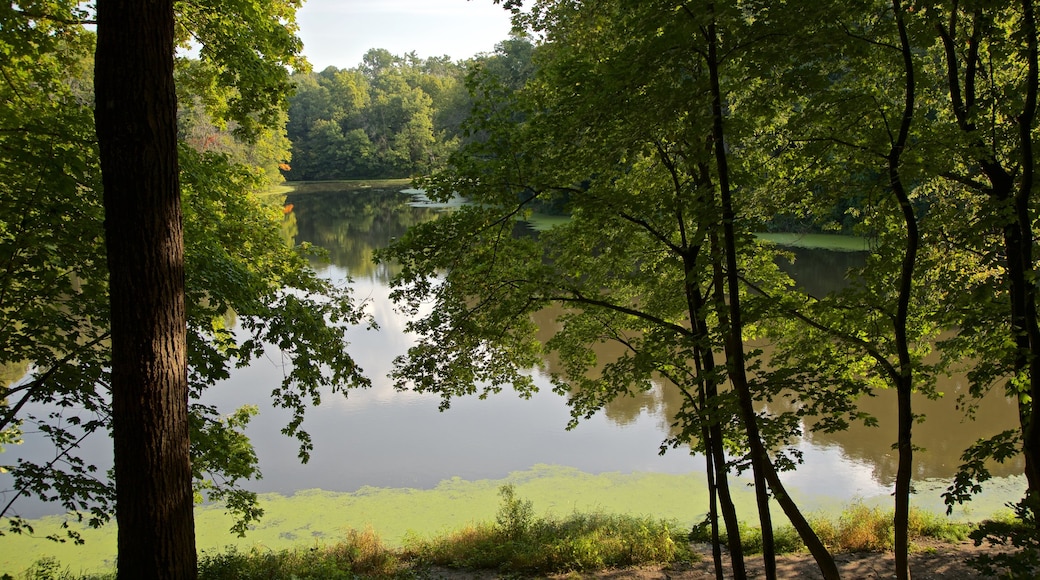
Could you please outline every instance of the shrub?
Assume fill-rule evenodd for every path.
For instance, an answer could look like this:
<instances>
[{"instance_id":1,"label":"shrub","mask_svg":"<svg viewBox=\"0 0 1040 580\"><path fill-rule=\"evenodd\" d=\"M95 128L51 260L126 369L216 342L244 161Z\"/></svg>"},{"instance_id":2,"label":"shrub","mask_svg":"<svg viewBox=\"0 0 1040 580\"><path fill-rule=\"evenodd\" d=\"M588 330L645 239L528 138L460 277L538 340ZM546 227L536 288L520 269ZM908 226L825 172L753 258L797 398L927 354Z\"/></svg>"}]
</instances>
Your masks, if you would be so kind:
<instances>
[{"instance_id":1,"label":"shrub","mask_svg":"<svg viewBox=\"0 0 1040 580\"><path fill-rule=\"evenodd\" d=\"M505 486L499 490L502 499L495 525L476 525L430 540L411 538L406 541L406 553L426 565L433 564L451 567L496 568L504 571L549 573L671 561L693 557L685 543L674 531L680 528L672 522L644 517L598 514L575 514L562 520L550 517L535 518L531 501L518 499L512 486Z\"/></svg>"},{"instance_id":2,"label":"shrub","mask_svg":"<svg viewBox=\"0 0 1040 580\"><path fill-rule=\"evenodd\" d=\"M986 521L970 534L976 545L981 545L984 541L997 550L1002 548L1006 550L979 555L971 560L971 565L985 575L1017 579L1030 579L1040 577L1040 530L1037 526L1037 512L1040 507L1040 498L1025 498L1017 504L1008 504L1014 511L1014 517Z\"/></svg>"}]
</instances>

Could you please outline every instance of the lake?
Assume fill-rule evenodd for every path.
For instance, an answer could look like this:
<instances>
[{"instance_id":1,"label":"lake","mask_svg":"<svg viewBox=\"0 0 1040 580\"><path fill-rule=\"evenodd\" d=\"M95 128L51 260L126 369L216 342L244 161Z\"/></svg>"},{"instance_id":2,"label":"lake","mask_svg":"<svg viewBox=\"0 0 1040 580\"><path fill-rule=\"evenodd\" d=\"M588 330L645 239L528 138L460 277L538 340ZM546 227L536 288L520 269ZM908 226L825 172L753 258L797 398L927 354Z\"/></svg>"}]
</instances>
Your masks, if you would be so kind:
<instances>
[{"instance_id":1,"label":"lake","mask_svg":"<svg viewBox=\"0 0 1040 580\"><path fill-rule=\"evenodd\" d=\"M349 278L354 292L379 324L379 330L351 329L349 350L375 384L369 389L325 396L321 406L309 411L303 427L313 436L314 448L309 464L298 463L296 443L279 434L289 415L266 402L284 372L277 349L206 393L206 401L227 412L246 403L259 405L261 412L247 429L259 456L263 478L247 487L258 492L288 495L314 489L371 496L373 488L454 489L466 482L507 479L521 474L528 479L568 474L578 496L593 485L622 490L635 479L653 484L637 493L671 498L664 486L703 486L703 460L677 449L659 455L660 443L668 436L671 412L680 405L676 391L662 387L620 400L570 432L564 429L570 416L564 399L552 392L544 369L530 371L542 390L527 401L508 391L481 401L475 398L456 400L447 412L438 412L439 396L396 391L386 377L394 358L413 344L387 295L394 266L372 262L373 252L417 223L433 218L444 209L396 188L347 189L340 183L301 184L285 199L293 208L286 218L286 235L327 248L330 262L314 266L324 276L343 284ZM877 429L858 425L837 434L813 434L796 443L806 462L796 471L782 476L807 510L835 507L858 498L888 504L897 461L893 449L895 400L891 392L881 392L861 404L881 422ZM974 421L965 421L955 409L957 395L966 392L967 382L955 376L939 385L947 396L937 402L919 398L914 404L928 419L915 427L915 443L926 449L915 454L916 504L937 511L942 509L939 493L957 468L961 451L976 439L1010 428L1016 423L1015 404L999 395L983 401ZM795 249L796 262L786 266L799 283L817 293L844 283L842 272L863 260L858 253ZM986 514L1023 490L1021 461L995 467L996 480L986 510L964 513ZM463 504L448 515L425 516L463 522L493 514L494 495L492 485L485 501L461 494ZM110 442L100 438L84 448L86 459L104 469L111 464ZM6 452L27 456L50 452L27 434L26 443ZM21 503L21 514L30 518L55 513L53 506ZM620 497L616 504L638 509L644 504ZM705 504L683 507L703 514ZM262 524L277 529L277 517ZM403 530L411 523L395 516ZM672 479L651 479L648 475L668 476Z\"/></svg>"},{"instance_id":2,"label":"lake","mask_svg":"<svg viewBox=\"0 0 1040 580\"><path fill-rule=\"evenodd\" d=\"M678 473L703 470L702 460L676 450L659 456L658 447L669 431L670 410L678 408L678 393L661 387L637 397L624 398L570 432L564 429L569 416L564 399L552 393L543 371L531 371L543 390L529 401L508 392L484 400L458 399L447 412L437 412L439 397L395 391L385 378L394 357L404 352L412 342L387 296L393 266L372 263L373 251L404 233L408 226L434 217L438 209L409 194L375 188L348 191L328 183L302 184L286 200L294 206L295 242L309 241L329 249L330 264L316 266L322 274L337 281L351 278L356 297L365 301L381 330L352 332L350 351L374 382L372 390L351 392L348 398L330 397L309 414L306 425L316 440L311 462L303 467L297 464L292 442L276 435L285 415L266 409L250 431L259 449L264 478L257 489L285 493L304 488L350 491L365 486L429 488L450 477L469 479L499 478L537 464L560 464L593 473L612 471ZM880 420L880 428L857 426L838 434L812 434L798 444L805 455L805 466L784 478L804 493L837 493L846 498L889 494L895 471L893 419L896 401L889 391L862 402ZM967 390L964 378L952 378L939 385L947 396L938 402L922 398L914 403L929 418L915 429L915 442L926 450L914 455L918 479L948 479L954 474L962 450L978 438L1015 425L1015 404L999 395L984 401L972 423L955 411L956 397ZM796 262L786 266L799 283L816 293L844 284L842 273L863 260L860 253L795 249ZM281 373L269 366L257 363L211 394L215 403L228 406L247 401L260 404ZM1021 462L995 468L998 476L1021 473ZM243 400L246 390L257 395Z\"/></svg>"}]
</instances>

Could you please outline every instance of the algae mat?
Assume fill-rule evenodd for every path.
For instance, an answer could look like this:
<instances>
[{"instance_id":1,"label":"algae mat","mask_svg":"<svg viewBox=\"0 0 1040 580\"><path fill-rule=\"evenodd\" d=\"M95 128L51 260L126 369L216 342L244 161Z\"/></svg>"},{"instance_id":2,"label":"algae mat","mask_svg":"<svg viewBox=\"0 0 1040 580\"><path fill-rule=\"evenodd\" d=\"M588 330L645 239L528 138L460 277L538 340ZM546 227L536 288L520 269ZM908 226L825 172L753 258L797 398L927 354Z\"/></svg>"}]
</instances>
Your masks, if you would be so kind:
<instances>
[{"instance_id":1,"label":"algae mat","mask_svg":"<svg viewBox=\"0 0 1040 580\"><path fill-rule=\"evenodd\" d=\"M518 496L533 502L536 513L564 516L576 511L622 513L673 519L685 527L703 519L708 502L703 472L679 475L655 473L613 473L591 474L567 467L538 465L526 471L514 472L504 479L468 481L456 478L441 482L436 488L426 490L364 487L350 494L307 489L289 496L266 494L260 497L266 516L242 539L229 533L230 520L218 506L203 506L196 509L197 546L201 553L222 551L230 545L246 551L255 547L273 550L335 542L350 529L373 528L389 545L399 545L408 534L428 536L480 521L493 521L499 504L498 487L508 483L515 485ZM32 521L39 539L9 534L0 539L0 573L18 575L40 558L53 557L73 573L104 571L114 566L115 526L83 530L85 545L57 544L40 538L57 531L63 519L55 516ZM807 510L835 513L845 504L841 499L824 497L799 497L793 494ZM737 484L735 498L744 520L752 520L754 499L749 486ZM1025 484L1014 480L995 497L1013 498ZM975 514L991 514L1001 503L975 505ZM887 496L876 500L884 506Z\"/></svg>"},{"instance_id":2,"label":"algae mat","mask_svg":"<svg viewBox=\"0 0 1040 580\"><path fill-rule=\"evenodd\" d=\"M610 511L673 518L685 526L702 517L707 500L703 474L610 473L592 474L566 467L539 465L529 470L513 473L504 479L467 481L455 477L427 490L364 487L350 494L307 489L288 496L269 494L260 496L265 515L244 539L227 532L231 521L216 505L196 508L197 547L202 552L219 551L231 545L247 550L256 546L271 550L333 542L344 536L346 530L372 528L390 545L399 545L407 534L431 535L480 521L493 521L499 504L498 487L509 482L515 485L519 497L533 501L537 514L567 515L574 511ZM0 538L0 573L18 574L40 558L53 557L73 572L99 571L114 565L115 525L96 530L84 530L85 545L58 544L41 539L10 535ZM39 537L57 531L61 517L47 517L32 522Z\"/></svg>"}]
</instances>

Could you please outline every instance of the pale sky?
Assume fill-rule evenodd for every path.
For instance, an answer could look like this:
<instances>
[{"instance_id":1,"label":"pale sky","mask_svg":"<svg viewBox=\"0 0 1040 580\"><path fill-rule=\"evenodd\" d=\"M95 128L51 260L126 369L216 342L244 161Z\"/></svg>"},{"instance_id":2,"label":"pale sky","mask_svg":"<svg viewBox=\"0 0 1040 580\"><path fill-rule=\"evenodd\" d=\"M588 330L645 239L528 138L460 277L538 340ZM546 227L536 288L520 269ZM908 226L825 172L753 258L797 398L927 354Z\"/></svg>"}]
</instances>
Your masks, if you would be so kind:
<instances>
[{"instance_id":1,"label":"pale sky","mask_svg":"<svg viewBox=\"0 0 1040 580\"><path fill-rule=\"evenodd\" d=\"M358 66L365 52L372 48L385 48L397 56L414 51L422 58L447 55L454 60L461 60L482 52L491 52L497 43L508 38L510 30L509 12L490 0L306 0L296 16L304 46L303 52L317 72L331 65L342 69Z\"/></svg>"}]
</instances>

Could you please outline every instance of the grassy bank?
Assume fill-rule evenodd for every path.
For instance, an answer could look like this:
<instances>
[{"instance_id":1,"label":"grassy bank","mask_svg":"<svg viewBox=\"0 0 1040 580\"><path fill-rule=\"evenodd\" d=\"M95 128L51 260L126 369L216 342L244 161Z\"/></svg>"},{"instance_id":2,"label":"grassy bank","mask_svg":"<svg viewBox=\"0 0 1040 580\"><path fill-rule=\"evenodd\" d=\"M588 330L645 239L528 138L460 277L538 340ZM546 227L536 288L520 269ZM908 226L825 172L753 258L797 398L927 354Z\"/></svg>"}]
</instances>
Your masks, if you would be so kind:
<instances>
[{"instance_id":1,"label":"grassy bank","mask_svg":"<svg viewBox=\"0 0 1040 580\"><path fill-rule=\"evenodd\" d=\"M865 238L837 234L769 233L757 233L756 236L761 239L772 242L780 246L797 247L838 251L865 251L869 249L869 241Z\"/></svg>"},{"instance_id":2,"label":"grassy bank","mask_svg":"<svg viewBox=\"0 0 1040 580\"><path fill-rule=\"evenodd\" d=\"M401 548L409 537L433 537L494 519L499 501L498 490L502 485L513 484L518 495L534 502L539 516L562 518L574 513L605 513L638 516L649 514L678 522L686 529L703 519L707 504L704 474L624 473L592 474L564 466L538 465L500 479L472 480L448 479L431 489L365 487L350 493L308 490L289 495L263 494L260 499L266 516L242 539L228 533L231 522L220 506L201 506L196 509L196 540L198 549L208 555L232 549L244 554L256 550L273 553L298 547L333 544L345 538L352 529L370 529L391 549ZM86 541L85 545L56 544L42 538L61 531L62 518L53 516L30 521L38 536L7 535L0 538L0 574L21 572L37 561L49 557L70 565L76 574L107 569L114 564L116 526L93 529L78 527ZM986 492L955 513L956 521L980 520L1000 510L1009 497L1020 497L1025 487L1024 477L997 478L987 483ZM804 511L835 519L850 502L849 498L800 494L796 487L792 492ZM946 482L918 482L914 502L921 510L939 513L943 509L940 494ZM754 521L754 494L742 479L733 486L741 519ZM858 498L859 503L887 508L892 498L887 496Z\"/></svg>"},{"instance_id":3,"label":"grassy bank","mask_svg":"<svg viewBox=\"0 0 1040 580\"><path fill-rule=\"evenodd\" d=\"M433 536L408 535L400 546L389 546L374 530L349 530L336 542L316 543L277 550L257 546L245 551L233 547L200 556L199 577L204 580L237 580L287 578L423 578L432 567L474 570L491 570L509 575L536 575L690 561L700 558L691 548L691 542L710 542L707 525L695 526L692 531L675 521L643 516L576 512L566 517L536 516L533 502L516 495L516 487L506 484L498 489L499 503L494 520L471 524ZM836 552L883 551L893 548L892 512L856 503L836 518L815 517L813 523L822 540ZM954 542L964 540L974 526L913 509L911 516L910 538ZM44 559L32 565L18 576L35 580L90 578L97 580L114 577L110 572L82 576L53 559ZM801 551L805 549L789 525L776 530L777 549L780 553ZM753 527L742 527L741 536L748 555L761 552L761 533Z\"/></svg>"}]
</instances>

